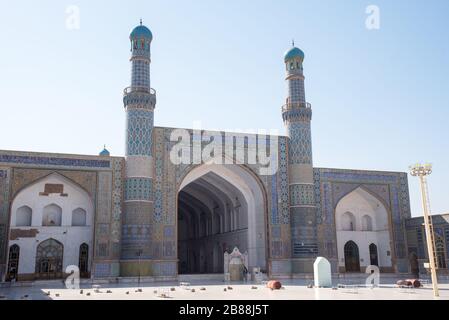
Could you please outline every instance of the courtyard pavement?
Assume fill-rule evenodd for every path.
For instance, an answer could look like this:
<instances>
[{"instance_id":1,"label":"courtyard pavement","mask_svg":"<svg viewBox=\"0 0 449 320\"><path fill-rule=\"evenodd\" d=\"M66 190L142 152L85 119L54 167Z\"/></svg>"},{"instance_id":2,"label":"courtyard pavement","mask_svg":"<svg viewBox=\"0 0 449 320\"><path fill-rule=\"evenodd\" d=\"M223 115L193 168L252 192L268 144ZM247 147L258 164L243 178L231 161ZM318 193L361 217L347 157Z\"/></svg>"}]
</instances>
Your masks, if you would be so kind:
<instances>
[{"instance_id":1,"label":"courtyard pavement","mask_svg":"<svg viewBox=\"0 0 449 320\"><path fill-rule=\"evenodd\" d=\"M66 289L62 281L42 282L35 282L27 286L15 286L8 288L0 288L0 300L107 300L252 300L431 300L436 299L449 300L449 282L440 283L440 297L434 299L431 285L426 284L421 288L412 289L406 288L397 288L392 280L382 284L377 288L368 288L356 279L344 282L334 278L335 288L308 288L309 280L282 280L283 288L279 290L271 290L267 288L263 284L237 283L226 284L221 281L195 281L186 286L180 286L180 282L142 283L140 287L135 284L104 284L98 285L82 284L79 290ZM349 284L347 287L337 287L341 283Z\"/></svg>"}]
</instances>

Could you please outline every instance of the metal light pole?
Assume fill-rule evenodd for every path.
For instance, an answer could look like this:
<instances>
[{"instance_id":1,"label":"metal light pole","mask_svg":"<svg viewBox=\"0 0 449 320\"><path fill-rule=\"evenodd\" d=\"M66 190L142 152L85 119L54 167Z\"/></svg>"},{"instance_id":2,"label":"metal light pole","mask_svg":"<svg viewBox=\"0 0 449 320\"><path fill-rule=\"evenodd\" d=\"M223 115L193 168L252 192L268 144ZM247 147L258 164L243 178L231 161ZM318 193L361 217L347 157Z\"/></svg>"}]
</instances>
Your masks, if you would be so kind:
<instances>
[{"instance_id":1,"label":"metal light pole","mask_svg":"<svg viewBox=\"0 0 449 320\"><path fill-rule=\"evenodd\" d=\"M416 164L410 167L410 172L412 176L418 176L420 179L420 183L422 198L422 203L424 216L424 220L426 235L427 248L429 260L433 290L435 298L439 296L439 293L437 279L435 255L435 246L433 230L432 222L430 214L430 204L427 185L427 181L426 176L432 173L432 164Z\"/></svg>"}]
</instances>

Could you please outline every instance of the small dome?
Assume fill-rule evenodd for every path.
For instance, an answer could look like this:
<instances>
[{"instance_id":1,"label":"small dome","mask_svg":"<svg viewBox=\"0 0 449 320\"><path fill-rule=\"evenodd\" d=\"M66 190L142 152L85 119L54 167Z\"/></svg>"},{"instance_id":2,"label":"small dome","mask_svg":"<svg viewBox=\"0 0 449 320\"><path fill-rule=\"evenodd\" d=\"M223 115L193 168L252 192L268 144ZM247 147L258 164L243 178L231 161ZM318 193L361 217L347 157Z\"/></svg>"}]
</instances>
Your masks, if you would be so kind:
<instances>
[{"instance_id":1,"label":"small dome","mask_svg":"<svg viewBox=\"0 0 449 320\"><path fill-rule=\"evenodd\" d=\"M145 38L150 40L150 42L153 38L152 32L145 26L141 24L133 29L130 35L130 38Z\"/></svg>"},{"instance_id":2,"label":"small dome","mask_svg":"<svg viewBox=\"0 0 449 320\"><path fill-rule=\"evenodd\" d=\"M98 154L101 156L110 156L110 153L106 148L105 146L104 149Z\"/></svg>"},{"instance_id":3,"label":"small dome","mask_svg":"<svg viewBox=\"0 0 449 320\"><path fill-rule=\"evenodd\" d=\"M303 61L305 56L303 51L296 47L293 47L287 51L284 56L284 61L286 62L293 59L298 58L299 58Z\"/></svg>"}]
</instances>

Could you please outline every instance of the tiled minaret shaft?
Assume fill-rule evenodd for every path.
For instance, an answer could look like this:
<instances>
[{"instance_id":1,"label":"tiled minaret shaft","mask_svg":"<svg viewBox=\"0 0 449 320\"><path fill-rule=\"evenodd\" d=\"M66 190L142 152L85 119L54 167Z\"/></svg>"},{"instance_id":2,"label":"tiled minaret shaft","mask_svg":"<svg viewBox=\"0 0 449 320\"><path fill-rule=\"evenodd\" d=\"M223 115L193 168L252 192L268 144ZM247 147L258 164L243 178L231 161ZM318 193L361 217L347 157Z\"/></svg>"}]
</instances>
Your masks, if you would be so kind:
<instances>
[{"instance_id":1,"label":"tiled minaret shaft","mask_svg":"<svg viewBox=\"0 0 449 320\"><path fill-rule=\"evenodd\" d=\"M289 161L289 187L292 242L293 272L307 272L317 254L316 219L316 207L314 197L314 189L311 132L312 109L310 104L306 102L305 96L303 66L304 54L300 49L294 47L285 54L286 74L286 80L288 84L288 96L282 110L283 119L286 126L289 138L289 147L288 151Z\"/></svg>"},{"instance_id":2,"label":"tiled minaret shaft","mask_svg":"<svg viewBox=\"0 0 449 320\"><path fill-rule=\"evenodd\" d=\"M154 110L156 102L155 92L150 86L150 72L152 32L142 24L134 29L130 35L131 47L131 86L125 89L123 99L127 117L126 136L126 176L124 192L125 213L123 223L122 260L128 260L128 264L122 264L127 270L121 273L132 275L137 270L132 261L151 259L151 221L153 214L153 163L152 144L154 120Z\"/></svg>"}]
</instances>

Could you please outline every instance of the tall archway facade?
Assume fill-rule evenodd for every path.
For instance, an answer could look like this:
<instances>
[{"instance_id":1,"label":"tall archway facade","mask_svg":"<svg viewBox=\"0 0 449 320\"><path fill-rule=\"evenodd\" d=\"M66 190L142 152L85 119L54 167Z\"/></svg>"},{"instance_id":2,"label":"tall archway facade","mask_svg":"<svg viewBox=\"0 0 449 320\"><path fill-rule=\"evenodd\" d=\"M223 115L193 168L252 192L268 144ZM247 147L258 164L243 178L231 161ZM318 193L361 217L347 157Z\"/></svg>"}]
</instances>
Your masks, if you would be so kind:
<instances>
[{"instance_id":1,"label":"tall archway facade","mask_svg":"<svg viewBox=\"0 0 449 320\"><path fill-rule=\"evenodd\" d=\"M338 261L339 271L344 272L363 272L368 265L378 265L383 272L392 272L392 250L390 246L390 221L388 211L383 202L374 195L363 188L359 187L341 198L336 207L335 214L338 256ZM357 248L357 256L358 262L354 261L356 250L353 248ZM352 245L347 247L348 243ZM351 252L355 254L350 255Z\"/></svg>"},{"instance_id":2,"label":"tall archway facade","mask_svg":"<svg viewBox=\"0 0 449 320\"><path fill-rule=\"evenodd\" d=\"M267 221L266 214L267 210L263 186L249 170L239 165L226 165L204 164L189 171L180 184L178 191L177 209L178 213L178 273L218 273L223 272L223 255L225 251L230 251L237 246L241 252L248 252L249 267L256 267L267 268Z\"/></svg>"},{"instance_id":3,"label":"tall archway facade","mask_svg":"<svg viewBox=\"0 0 449 320\"><path fill-rule=\"evenodd\" d=\"M16 271L19 278L26 280L30 280L38 278L61 278L66 267L70 265L79 265L80 254L89 255L83 259L84 275L89 275L91 267L89 263L92 259L92 252L79 250L82 244L92 247L94 227L94 209L93 202L89 194L75 182L57 173L53 173L22 188L15 196L12 202L10 223L11 231L9 246L16 245L20 247L20 261Z\"/></svg>"}]
</instances>

